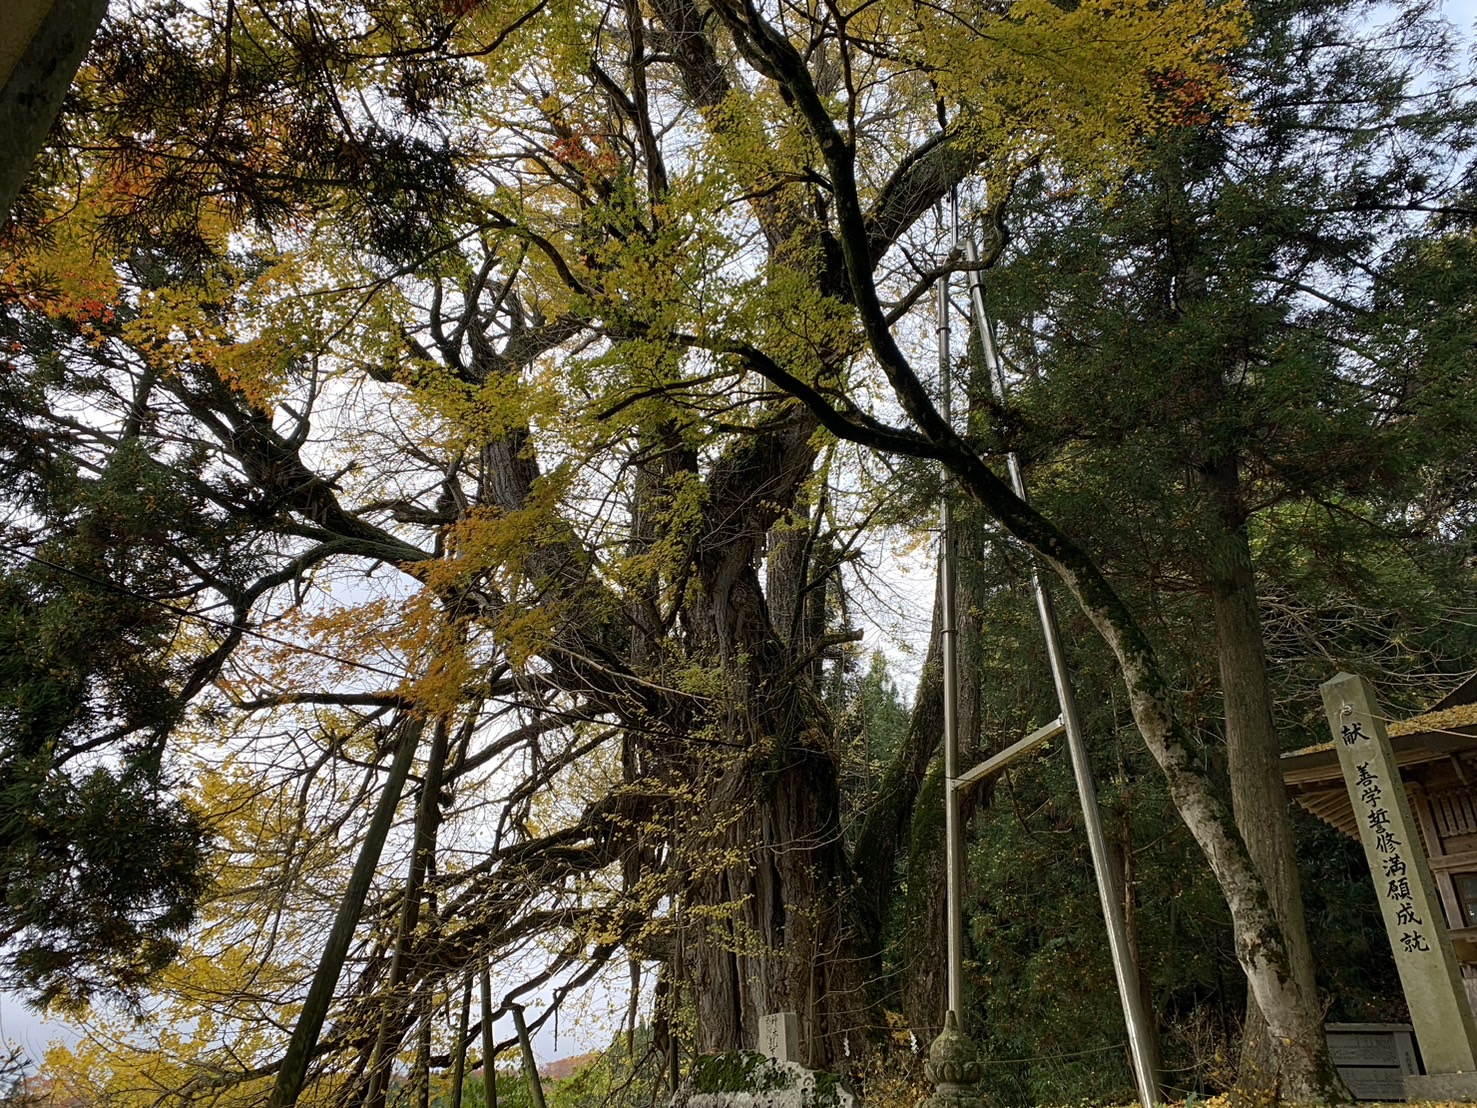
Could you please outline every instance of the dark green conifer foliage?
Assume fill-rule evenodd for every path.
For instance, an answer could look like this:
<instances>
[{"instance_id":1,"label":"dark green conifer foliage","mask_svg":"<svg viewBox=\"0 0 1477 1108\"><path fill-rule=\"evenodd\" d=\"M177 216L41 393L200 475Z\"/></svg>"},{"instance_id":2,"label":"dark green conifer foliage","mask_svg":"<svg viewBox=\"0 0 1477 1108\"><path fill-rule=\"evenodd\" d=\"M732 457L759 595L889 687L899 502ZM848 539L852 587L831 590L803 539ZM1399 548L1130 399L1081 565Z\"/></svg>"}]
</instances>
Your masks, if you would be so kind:
<instances>
[{"instance_id":1,"label":"dark green conifer foliage","mask_svg":"<svg viewBox=\"0 0 1477 1108\"><path fill-rule=\"evenodd\" d=\"M1191 590L1215 504L1200 476L1229 458L1241 466L1245 519L1254 522L1287 505L1415 534L1406 504L1422 504L1431 483L1445 487L1448 508L1471 494L1468 442L1477 422L1469 369L1471 286L1459 256L1471 252L1470 236L1453 232L1473 215L1456 179L1473 136L1474 108L1447 67L1456 47L1424 5L1412 5L1378 35L1358 29L1366 5L1312 5L1293 1L1253 4L1253 40L1236 66L1249 85L1253 126L1197 119L1150 146L1145 169L1115 196L1099 201L1041 173L1023 192L1014 250L991 277L990 296L1009 354L1026 377L1010 432L1029 457L1054 462L1036 476L1044 498L1061 491L1068 531L1092 534L1094 552L1120 571L1142 565L1161 586ZM1452 523L1423 514L1426 536Z\"/></svg>"},{"instance_id":2,"label":"dark green conifer foliage","mask_svg":"<svg viewBox=\"0 0 1477 1108\"><path fill-rule=\"evenodd\" d=\"M1150 145L1143 170L1109 198L1042 171L1020 189L1012 249L986 282L1019 390L987 434L1025 454L1040 505L1099 559L1153 635L1203 756L1225 780L1225 748L1210 589L1229 537L1241 532L1254 563L1276 718L1284 749L1326 739L1316 687L1340 666L1372 673L1398 712L1427 706L1471 666L1472 441L1477 434L1477 391L1471 375L1471 207L1459 179L1472 142L1473 108L1448 60L1457 54L1427 5L1409 5L1378 32L1361 21L1387 17L1366 4L1253 3L1252 39L1235 63L1249 90L1251 125L1197 117ZM1052 761L1018 772L979 820L975 938L982 962L982 1023L998 1057L1039 1056L1041 1064L1000 1079L999 1094L1046 1100L1122 1095L1128 1076L1102 1064L1123 1034L1065 770ZM1131 827L1140 941L1170 1085L1202 1090L1234 1076L1233 1042L1245 1000L1230 961L1229 927L1141 755L1116 741L1125 720L1109 710L1115 686L1089 633L1072 634L1082 703L1093 706L1097 764L1109 821ZM1294 822L1320 990L1341 1018L1390 1018L1379 997L1398 994L1358 848L1309 819ZM1043 666L1014 628L1026 614L1002 587L985 621L997 634L982 685L996 712L1025 729L1020 671ZM1349 949L1361 950L1362 977L1348 973ZM1043 719L1052 698L1041 688L1034 711ZM1106 1054L1071 1059L1073 1045Z\"/></svg>"},{"instance_id":3,"label":"dark green conifer foliage","mask_svg":"<svg viewBox=\"0 0 1477 1108\"><path fill-rule=\"evenodd\" d=\"M64 413L50 410L44 358L37 374L7 373L0 472L8 486L11 515L0 554L0 937L5 956L0 978L43 1004L79 1005L100 988L128 997L170 959L206 885L207 834L200 820L174 798L163 744L187 700L202 685L213 637L197 634L194 649L182 645L181 609L195 587L186 565L220 557L219 529L188 490L188 467L173 471L150 458L136 439L122 437L98 473L76 465L63 444Z\"/></svg>"}]
</instances>

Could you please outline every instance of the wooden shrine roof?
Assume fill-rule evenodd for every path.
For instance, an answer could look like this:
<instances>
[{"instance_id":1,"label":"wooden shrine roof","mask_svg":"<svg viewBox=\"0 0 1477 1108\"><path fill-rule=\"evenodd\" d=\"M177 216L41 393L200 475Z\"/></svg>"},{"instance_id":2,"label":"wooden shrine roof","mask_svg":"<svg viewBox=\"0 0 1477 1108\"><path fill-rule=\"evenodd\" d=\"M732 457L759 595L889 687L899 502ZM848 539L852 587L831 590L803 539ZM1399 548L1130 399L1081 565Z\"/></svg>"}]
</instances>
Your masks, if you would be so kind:
<instances>
[{"instance_id":1,"label":"wooden shrine roof","mask_svg":"<svg viewBox=\"0 0 1477 1108\"><path fill-rule=\"evenodd\" d=\"M1477 748L1477 674L1474 674L1425 713L1386 725L1397 765L1402 768L1449 761ZM1330 741L1283 754L1281 760L1282 775L1292 797L1305 809L1351 837L1359 837L1354 812L1343 779L1335 744Z\"/></svg>"}]
</instances>

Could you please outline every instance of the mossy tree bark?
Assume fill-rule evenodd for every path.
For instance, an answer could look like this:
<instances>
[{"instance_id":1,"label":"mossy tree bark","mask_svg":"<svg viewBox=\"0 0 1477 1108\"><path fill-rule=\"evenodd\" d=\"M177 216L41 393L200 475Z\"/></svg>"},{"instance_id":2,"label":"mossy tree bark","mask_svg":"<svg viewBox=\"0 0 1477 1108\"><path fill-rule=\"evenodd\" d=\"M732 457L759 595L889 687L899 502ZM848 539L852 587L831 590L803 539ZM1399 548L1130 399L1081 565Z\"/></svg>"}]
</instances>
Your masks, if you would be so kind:
<instances>
[{"instance_id":1,"label":"mossy tree bark","mask_svg":"<svg viewBox=\"0 0 1477 1108\"><path fill-rule=\"evenodd\" d=\"M1110 648L1126 688L1133 717L1147 747L1164 774L1172 800L1214 873L1231 912L1237 957L1277 1041L1294 1041L1301 1035L1299 990L1295 986L1287 947L1264 884L1229 811L1191 755L1167 685L1146 634L1093 560L1044 516L1020 499L943 419L892 334L873 283L864 218L855 180L855 150L837 129L800 54L753 9L725 1L715 5L751 65L784 87L807 122L830 171L836 202L840 246L852 291L871 349L915 430L882 427L833 402L760 352L732 345L731 352L803 399L833 433L871 446L939 459L981 507L1055 572Z\"/></svg>"},{"instance_id":2,"label":"mossy tree bark","mask_svg":"<svg viewBox=\"0 0 1477 1108\"><path fill-rule=\"evenodd\" d=\"M1311 946L1308 938L1286 790L1279 765L1280 747L1268 681L1263 629L1236 463L1227 459L1210 474L1209 483L1220 509L1221 527L1211 555L1209 588L1212 600L1233 811L1252 860L1267 887L1271 907L1284 933L1293 1006L1278 1021L1292 1032L1289 1038L1274 1039L1257 997L1250 991L1237 1080L1237 1095L1248 1104L1264 1103L1279 1093L1297 1102L1340 1098L1345 1091L1329 1058Z\"/></svg>"}]
</instances>

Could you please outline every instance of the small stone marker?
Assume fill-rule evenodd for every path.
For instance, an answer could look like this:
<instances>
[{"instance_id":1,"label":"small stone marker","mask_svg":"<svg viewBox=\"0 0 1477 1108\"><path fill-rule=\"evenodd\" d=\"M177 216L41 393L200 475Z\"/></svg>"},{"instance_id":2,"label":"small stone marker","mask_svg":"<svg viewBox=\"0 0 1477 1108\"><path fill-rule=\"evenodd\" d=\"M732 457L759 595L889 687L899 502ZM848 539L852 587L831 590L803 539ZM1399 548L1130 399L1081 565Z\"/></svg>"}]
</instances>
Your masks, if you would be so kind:
<instances>
[{"instance_id":1,"label":"small stone marker","mask_svg":"<svg viewBox=\"0 0 1477 1108\"><path fill-rule=\"evenodd\" d=\"M1325 1026L1330 1058L1355 1100L1390 1101L1404 1099L1403 1078L1419 1074L1411 1026L1403 1024L1329 1024Z\"/></svg>"},{"instance_id":2,"label":"small stone marker","mask_svg":"<svg viewBox=\"0 0 1477 1108\"><path fill-rule=\"evenodd\" d=\"M760 1020L758 1040L758 1052L772 1059L783 1062L799 1062L798 1016L793 1012L780 1012L763 1015Z\"/></svg>"},{"instance_id":3,"label":"small stone marker","mask_svg":"<svg viewBox=\"0 0 1477 1108\"><path fill-rule=\"evenodd\" d=\"M1326 712L1350 797L1427 1074L1477 1078L1477 1036L1434 885L1373 690L1361 676L1342 673L1320 687ZM1407 1076L1404 1083L1408 1093L1428 1079Z\"/></svg>"}]
</instances>

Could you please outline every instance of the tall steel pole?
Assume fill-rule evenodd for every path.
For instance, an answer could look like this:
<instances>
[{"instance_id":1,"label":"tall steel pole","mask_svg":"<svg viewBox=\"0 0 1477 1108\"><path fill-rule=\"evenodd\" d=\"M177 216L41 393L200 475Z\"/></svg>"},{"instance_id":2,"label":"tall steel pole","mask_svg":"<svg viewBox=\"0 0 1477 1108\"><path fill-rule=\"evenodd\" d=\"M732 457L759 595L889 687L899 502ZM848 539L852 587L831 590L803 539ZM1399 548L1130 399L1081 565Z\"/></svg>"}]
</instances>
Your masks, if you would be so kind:
<instances>
[{"instance_id":1,"label":"tall steel pole","mask_svg":"<svg viewBox=\"0 0 1477 1108\"><path fill-rule=\"evenodd\" d=\"M1088 752L1052 601L1033 558L1032 583L1062 717L1085 824L1102 909L1107 928L1110 953L1127 1028L1139 1101L1146 1108L1159 1102L1159 1084L1150 1044L1149 1025L1133 960L1130 953L1123 904L1109 858ZM982 278L977 268L978 251L971 235L963 243L966 261L970 263L968 282L973 321L979 335L992 388L999 401L1006 400L1006 383L985 310ZM1029 498L1018 458L1012 450L1006 459L1014 492L1025 502Z\"/></svg>"},{"instance_id":2,"label":"tall steel pole","mask_svg":"<svg viewBox=\"0 0 1477 1108\"><path fill-rule=\"evenodd\" d=\"M963 846L960 795L954 784L960 773L958 721L957 646L953 536L951 500L946 482L942 495L939 570L940 581L944 767L948 1007L963 1026ZM937 298L937 334L942 413L945 420L952 422L949 279L947 273L939 280ZM951 196L951 227L953 240L958 240L957 196Z\"/></svg>"}]
</instances>

